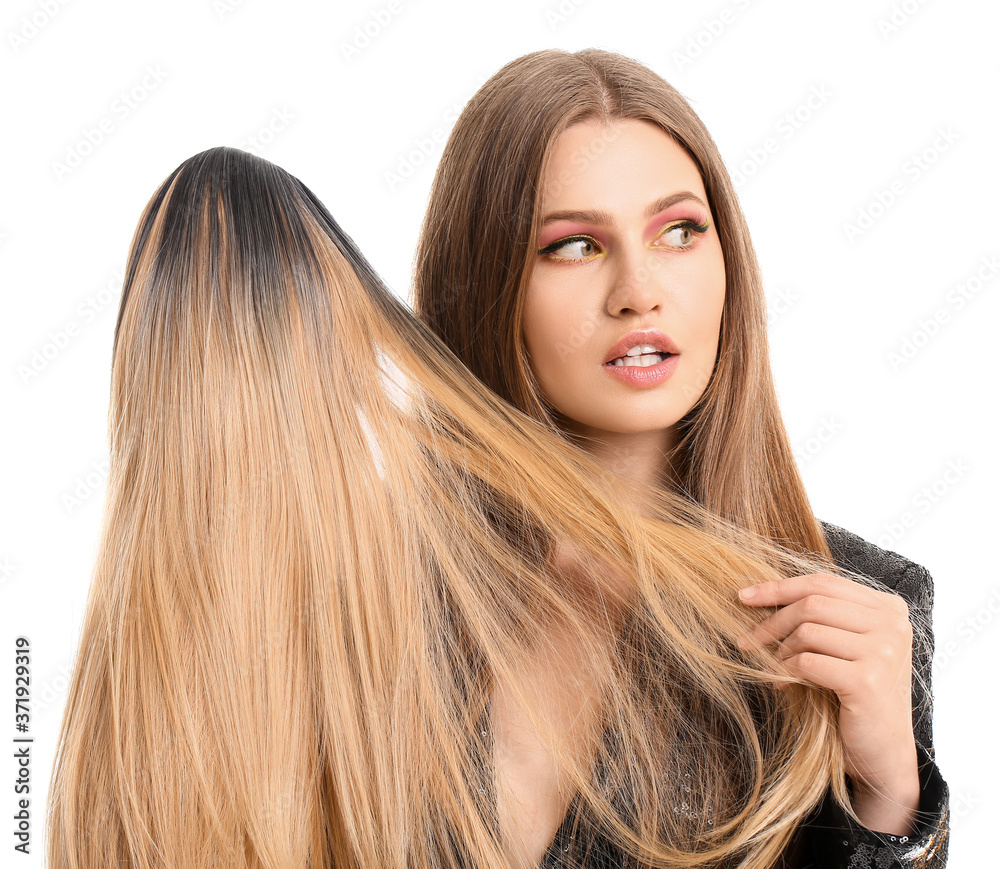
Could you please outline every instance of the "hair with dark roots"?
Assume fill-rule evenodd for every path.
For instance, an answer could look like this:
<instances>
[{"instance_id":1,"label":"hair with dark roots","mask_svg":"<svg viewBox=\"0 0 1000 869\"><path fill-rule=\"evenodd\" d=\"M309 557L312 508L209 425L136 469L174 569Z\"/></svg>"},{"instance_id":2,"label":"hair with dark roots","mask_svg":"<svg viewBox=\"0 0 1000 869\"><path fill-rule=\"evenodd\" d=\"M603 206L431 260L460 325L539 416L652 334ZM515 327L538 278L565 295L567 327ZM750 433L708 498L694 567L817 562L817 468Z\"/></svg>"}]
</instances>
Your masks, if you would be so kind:
<instances>
[{"instance_id":1,"label":"hair with dark roots","mask_svg":"<svg viewBox=\"0 0 1000 869\"><path fill-rule=\"evenodd\" d=\"M736 641L764 616L738 604L738 587L818 570L841 573L824 555L777 543L666 487L628 485L547 423L520 409L481 380L429 326L388 290L326 209L298 179L260 157L220 146L188 158L164 181L145 208L132 241L114 337L109 416L110 465L100 542L51 782L47 856L50 867L346 867L392 869L516 866L499 826L490 711L491 688L500 683L526 709L574 794L578 821L650 866L770 866L829 785L849 812L833 694L786 673L765 650L742 651ZM600 728L575 734L534 702L521 677L546 661L559 690L599 711ZM572 666L563 662L566 635L575 638ZM683 800L699 811L671 812Z\"/></svg>"}]
</instances>

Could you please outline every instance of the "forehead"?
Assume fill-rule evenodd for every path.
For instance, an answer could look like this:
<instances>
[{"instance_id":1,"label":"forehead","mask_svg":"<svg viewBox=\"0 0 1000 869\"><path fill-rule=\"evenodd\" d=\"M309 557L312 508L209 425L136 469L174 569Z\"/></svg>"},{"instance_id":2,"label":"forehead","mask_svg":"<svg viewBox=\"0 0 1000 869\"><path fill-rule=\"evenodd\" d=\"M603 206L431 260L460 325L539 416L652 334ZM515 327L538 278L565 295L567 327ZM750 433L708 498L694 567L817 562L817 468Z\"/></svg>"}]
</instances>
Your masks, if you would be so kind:
<instances>
[{"instance_id":1,"label":"forehead","mask_svg":"<svg viewBox=\"0 0 1000 869\"><path fill-rule=\"evenodd\" d=\"M542 205L545 210L593 206L626 209L678 190L689 190L707 199L698 167L684 149L665 131L650 121L633 119L616 119L609 125L590 120L574 124L562 132L553 144L542 182Z\"/></svg>"}]
</instances>

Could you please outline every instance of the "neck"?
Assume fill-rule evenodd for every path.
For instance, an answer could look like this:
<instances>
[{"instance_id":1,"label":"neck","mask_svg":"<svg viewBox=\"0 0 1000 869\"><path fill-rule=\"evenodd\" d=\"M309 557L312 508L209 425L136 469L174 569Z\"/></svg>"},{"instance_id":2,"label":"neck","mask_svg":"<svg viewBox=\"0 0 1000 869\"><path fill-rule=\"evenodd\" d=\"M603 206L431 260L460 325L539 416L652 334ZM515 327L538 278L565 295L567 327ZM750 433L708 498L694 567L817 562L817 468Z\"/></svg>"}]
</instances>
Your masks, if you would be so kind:
<instances>
[{"instance_id":1,"label":"neck","mask_svg":"<svg viewBox=\"0 0 1000 869\"><path fill-rule=\"evenodd\" d=\"M641 432L616 432L598 431L580 426L572 421L563 419L563 428L575 443L609 469L626 481L642 485L662 486L676 477L671 458L678 442L677 433L672 429L659 429Z\"/></svg>"}]
</instances>

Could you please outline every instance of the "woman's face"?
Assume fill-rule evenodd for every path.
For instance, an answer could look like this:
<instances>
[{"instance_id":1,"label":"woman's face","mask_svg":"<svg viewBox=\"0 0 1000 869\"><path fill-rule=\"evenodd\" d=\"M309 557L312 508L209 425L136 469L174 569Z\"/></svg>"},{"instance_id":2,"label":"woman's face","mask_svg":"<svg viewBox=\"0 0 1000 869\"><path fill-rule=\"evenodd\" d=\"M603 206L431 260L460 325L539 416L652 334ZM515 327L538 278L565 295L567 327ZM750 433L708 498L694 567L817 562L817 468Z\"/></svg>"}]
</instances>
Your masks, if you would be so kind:
<instances>
[{"instance_id":1,"label":"woman's face","mask_svg":"<svg viewBox=\"0 0 1000 869\"><path fill-rule=\"evenodd\" d=\"M622 445L624 435L643 433L665 448L673 443L671 428L693 407L710 380L716 357L726 285L723 253L696 163L666 132L648 121L617 120L610 128L589 120L570 127L558 137L542 187L542 223L535 262L525 300L523 335L532 369L549 403L565 416L570 430ZM673 353L652 367L613 367L607 359L644 343ZM629 339L632 330L660 330L665 338Z\"/></svg>"}]
</instances>

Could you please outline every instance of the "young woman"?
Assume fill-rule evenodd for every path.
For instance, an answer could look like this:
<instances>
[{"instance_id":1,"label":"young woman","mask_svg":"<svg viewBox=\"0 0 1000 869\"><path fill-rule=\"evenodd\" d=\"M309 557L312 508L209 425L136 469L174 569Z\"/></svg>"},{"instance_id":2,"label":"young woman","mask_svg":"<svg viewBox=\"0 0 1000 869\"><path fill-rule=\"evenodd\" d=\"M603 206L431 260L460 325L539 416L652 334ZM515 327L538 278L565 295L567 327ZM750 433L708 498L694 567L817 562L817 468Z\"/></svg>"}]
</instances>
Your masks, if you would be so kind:
<instances>
[{"instance_id":1,"label":"young woman","mask_svg":"<svg viewBox=\"0 0 1000 869\"><path fill-rule=\"evenodd\" d=\"M48 865L162 867L519 867L531 865L769 866L944 865L947 795L930 744L930 579L922 568L812 518L789 452L767 374L762 301L747 234L716 152L688 108L636 65L597 75L602 55L540 55L500 71L460 118L438 177L419 259L418 318L390 293L309 189L273 164L235 149L215 148L184 161L153 194L132 240L114 340L109 428L111 460L102 537L50 789ZM660 329L671 339L671 376L645 388L598 369L636 327ZM579 179L550 173L610 118L617 133L586 200L552 198L584 192ZM584 233L552 220L551 210L608 211ZM671 146L658 106L673 110L671 135L688 149L699 176ZM601 193L601 178L617 166L616 199ZM652 107L630 118L626 92ZM530 95L543 84L560 90L551 103ZM836 653L849 633L859 658ZM838 636L827 642L807 624L829 627ZM686 190L694 200L656 201Z\"/></svg>"},{"instance_id":2,"label":"young woman","mask_svg":"<svg viewBox=\"0 0 1000 869\"><path fill-rule=\"evenodd\" d=\"M668 84L638 62L603 51L539 51L511 62L482 87L466 108L451 135L436 176L417 260L416 309L479 379L527 414L558 430L622 477L672 488L745 528L800 551L830 555L898 592L874 591L824 573L787 580L740 598L749 606L782 606L750 634L750 641L776 644L775 653L793 673L838 695L838 721L855 812L864 826L890 834L885 842L858 827L856 840L821 853L811 832L798 846L813 849L815 865L847 865L847 852L883 861L907 851L926 863L928 847L909 842L916 829L933 838L936 859L944 861L946 794L931 760L929 651L917 649L918 683L911 694L911 629L906 598L918 623L930 616L931 580L921 567L813 518L783 429L769 370L762 286L747 230L723 162L708 132L683 98ZM501 755L509 769L511 831L527 837L527 852L537 858L562 820L568 794L557 787L553 764L519 709L503 700ZM571 693L552 691L545 702L576 704ZM918 824L918 808L933 815L933 823Z\"/></svg>"}]
</instances>

